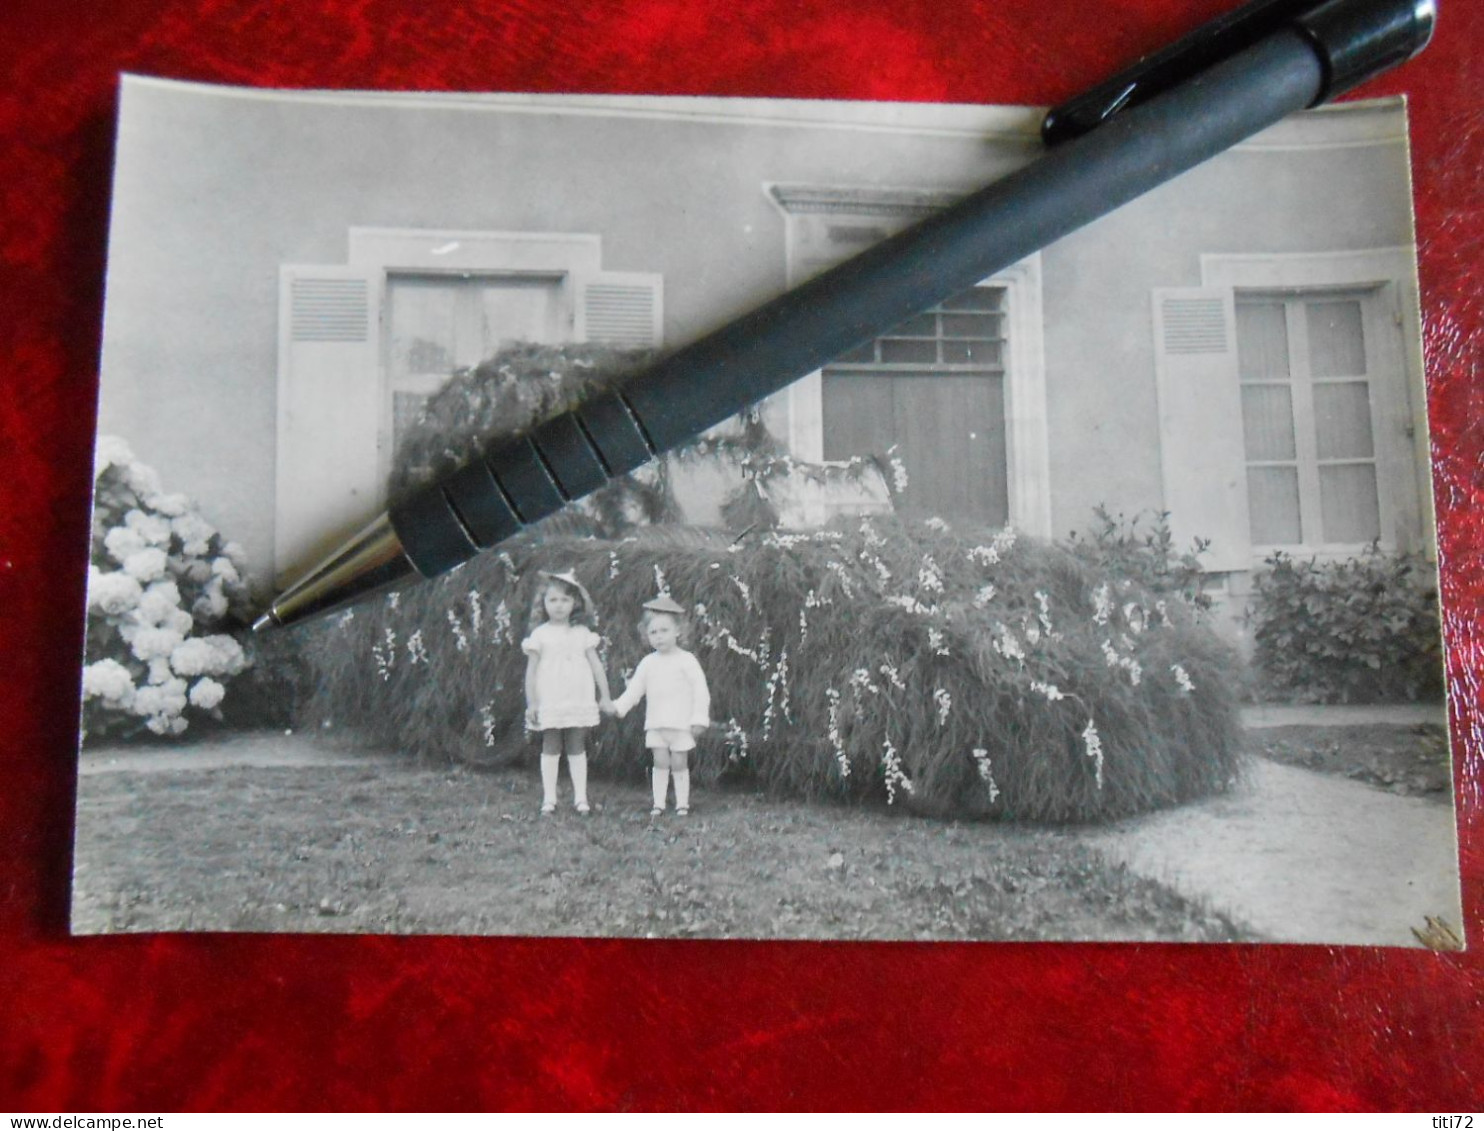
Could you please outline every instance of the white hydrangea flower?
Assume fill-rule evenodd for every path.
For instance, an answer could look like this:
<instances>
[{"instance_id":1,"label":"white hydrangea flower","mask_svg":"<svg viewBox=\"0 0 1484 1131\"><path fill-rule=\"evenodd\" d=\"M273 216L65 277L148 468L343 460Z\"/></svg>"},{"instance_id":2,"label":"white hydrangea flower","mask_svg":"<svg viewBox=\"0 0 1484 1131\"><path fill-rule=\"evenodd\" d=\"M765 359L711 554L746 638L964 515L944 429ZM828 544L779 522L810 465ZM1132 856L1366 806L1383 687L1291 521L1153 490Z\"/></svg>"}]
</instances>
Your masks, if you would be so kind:
<instances>
[{"instance_id":1,"label":"white hydrangea flower","mask_svg":"<svg viewBox=\"0 0 1484 1131\"><path fill-rule=\"evenodd\" d=\"M138 509L132 509L124 517L125 527L136 532L147 545L164 547L169 544L171 533L171 521L163 516L148 514Z\"/></svg>"},{"instance_id":2,"label":"white hydrangea flower","mask_svg":"<svg viewBox=\"0 0 1484 1131\"><path fill-rule=\"evenodd\" d=\"M169 657L170 667L177 674L183 676L198 676L214 670L217 657L215 650L206 638L194 637L183 641L173 649Z\"/></svg>"},{"instance_id":3,"label":"white hydrangea flower","mask_svg":"<svg viewBox=\"0 0 1484 1131\"><path fill-rule=\"evenodd\" d=\"M122 562L124 570L142 583L152 582L164 576L168 565L168 558L164 551L156 547L146 547L128 555Z\"/></svg>"},{"instance_id":4,"label":"white hydrangea flower","mask_svg":"<svg viewBox=\"0 0 1484 1131\"><path fill-rule=\"evenodd\" d=\"M170 522L170 529L184 544L188 553L199 554L204 553L206 545L217 532L213 526L198 515L191 513L185 513L173 518ZM191 550L192 545L201 545L201 550Z\"/></svg>"},{"instance_id":5,"label":"white hydrangea flower","mask_svg":"<svg viewBox=\"0 0 1484 1131\"><path fill-rule=\"evenodd\" d=\"M186 495L178 493L172 494L159 494L149 500L149 505L157 512L173 519L186 514L190 507L190 500Z\"/></svg>"},{"instance_id":6,"label":"white hydrangea flower","mask_svg":"<svg viewBox=\"0 0 1484 1131\"><path fill-rule=\"evenodd\" d=\"M127 709L132 703L135 693L132 675L126 667L113 659L102 659L84 667L82 674L82 687L84 699L100 698L110 705Z\"/></svg>"},{"instance_id":7,"label":"white hydrangea flower","mask_svg":"<svg viewBox=\"0 0 1484 1131\"><path fill-rule=\"evenodd\" d=\"M136 615L141 625L160 626L166 624L171 618L171 614L180 611L180 594L178 588L173 580L166 578L154 582L146 588L139 602ZM189 631L191 625L188 616L184 631Z\"/></svg>"},{"instance_id":8,"label":"white hydrangea flower","mask_svg":"<svg viewBox=\"0 0 1484 1131\"><path fill-rule=\"evenodd\" d=\"M238 568L231 559L225 556L219 556L211 561L211 570L214 576L221 578L224 583L234 585L240 583L241 579Z\"/></svg>"},{"instance_id":9,"label":"white hydrangea flower","mask_svg":"<svg viewBox=\"0 0 1484 1131\"><path fill-rule=\"evenodd\" d=\"M206 621L218 620L227 613L229 604L219 586L208 586L193 604L192 611L197 618Z\"/></svg>"},{"instance_id":10,"label":"white hydrangea flower","mask_svg":"<svg viewBox=\"0 0 1484 1131\"><path fill-rule=\"evenodd\" d=\"M133 462L133 455L126 442L116 436L101 434L97 437L94 455L94 481L112 466L125 465Z\"/></svg>"},{"instance_id":11,"label":"white hydrangea flower","mask_svg":"<svg viewBox=\"0 0 1484 1131\"><path fill-rule=\"evenodd\" d=\"M202 678L192 685L189 692L189 701L192 705L205 710L212 710L222 702L225 694L225 689L221 684L209 678Z\"/></svg>"},{"instance_id":12,"label":"white hydrangea flower","mask_svg":"<svg viewBox=\"0 0 1484 1131\"><path fill-rule=\"evenodd\" d=\"M108 531L104 538L104 544L110 556L116 561L122 564L128 557L145 549L146 542L139 532L124 526L116 526Z\"/></svg>"},{"instance_id":13,"label":"white hydrangea flower","mask_svg":"<svg viewBox=\"0 0 1484 1131\"><path fill-rule=\"evenodd\" d=\"M175 648L183 642L181 634L172 629L144 625L131 634L128 641L135 656L146 663L155 659L168 660Z\"/></svg>"},{"instance_id":14,"label":"white hydrangea flower","mask_svg":"<svg viewBox=\"0 0 1484 1131\"><path fill-rule=\"evenodd\" d=\"M163 683L146 685L137 689L134 699L132 709L136 715L148 717L177 717L188 704L187 685L183 679L172 679Z\"/></svg>"},{"instance_id":15,"label":"white hydrangea flower","mask_svg":"<svg viewBox=\"0 0 1484 1131\"><path fill-rule=\"evenodd\" d=\"M157 473L151 468L136 462L132 462L123 468L125 482L139 497L146 498L161 494L161 487Z\"/></svg>"},{"instance_id":16,"label":"white hydrangea flower","mask_svg":"<svg viewBox=\"0 0 1484 1131\"><path fill-rule=\"evenodd\" d=\"M108 615L119 615L135 608L141 600L143 590L137 579L122 571L102 571L93 566L89 572L88 601L90 611L98 611Z\"/></svg>"}]
</instances>

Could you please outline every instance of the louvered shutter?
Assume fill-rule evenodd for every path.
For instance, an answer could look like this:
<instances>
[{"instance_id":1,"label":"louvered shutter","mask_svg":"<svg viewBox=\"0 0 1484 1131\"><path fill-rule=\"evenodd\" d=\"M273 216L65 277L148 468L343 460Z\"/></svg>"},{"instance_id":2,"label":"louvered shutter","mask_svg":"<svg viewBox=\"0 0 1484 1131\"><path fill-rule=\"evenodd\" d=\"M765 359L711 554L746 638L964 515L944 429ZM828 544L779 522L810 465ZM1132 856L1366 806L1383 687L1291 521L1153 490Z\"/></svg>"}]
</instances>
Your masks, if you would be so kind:
<instances>
[{"instance_id":1,"label":"louvered shutter","mask_svg":"<svg viewBox=\"0 0 1484 1131\"><path fill-rule=\"evenodd\" d=\"M1177 547L1183 550L1197 537L1211 540L1210 551L1201 561L1211 571L1246 571L1252 567L1241 398L1237 365L1233 296L1229 288L1159 288L1153 292L1156 365L1164 497Z\"/></svg>"},{"instance_id":2,"label":"louvered shutter","mask_svg":"<svg viewBox=\"0 0 1484 1131\"><path fill-rule=\"evenodd\" d=\"M579 340L625 348L657 348L663 337L662 276L657 274L608 272L601 272L578 279L576 335Z\"/></svg>"},{"instance_id":3,"label":"louvered shutter","mask_svg":"<svg viewBox=\"0 0 1484 1131\"><path fill-rule=\"evenodd\" d=\"M278 411L276 483L275 571L280 584L318 561L373 516L382 505L378 449L381 403L378 354L381 280L379 271L341 266L283 266L280 273Z\"/></svg>"}]
</instances>

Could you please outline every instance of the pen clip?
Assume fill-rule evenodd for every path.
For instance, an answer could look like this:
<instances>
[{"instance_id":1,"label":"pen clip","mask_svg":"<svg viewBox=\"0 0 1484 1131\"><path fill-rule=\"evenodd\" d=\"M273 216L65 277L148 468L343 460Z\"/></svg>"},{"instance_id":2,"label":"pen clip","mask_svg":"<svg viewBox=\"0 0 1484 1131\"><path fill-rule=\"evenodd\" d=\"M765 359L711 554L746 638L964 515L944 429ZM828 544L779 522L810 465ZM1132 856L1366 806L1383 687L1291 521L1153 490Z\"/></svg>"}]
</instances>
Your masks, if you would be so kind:
<instances>
[{"instance_id":1,"label":"pen clip","mask_svg":"<svg viewBox=\"0 0 1484 1131\"><path fill-rule=\"evenodd\" d=\"M1436 16L1435 0L1252 0L1248 3L1214 19L1173 44L1142 58L1129 68L1092 89L1052 108L1042 122L1042 139L1050 147L1088 133L1128 109L1189 80L1289 25L1312 42L1326 68L1326 80L1317 104L1418 53L1430 40Z\"/></svg>"}]
</instances>

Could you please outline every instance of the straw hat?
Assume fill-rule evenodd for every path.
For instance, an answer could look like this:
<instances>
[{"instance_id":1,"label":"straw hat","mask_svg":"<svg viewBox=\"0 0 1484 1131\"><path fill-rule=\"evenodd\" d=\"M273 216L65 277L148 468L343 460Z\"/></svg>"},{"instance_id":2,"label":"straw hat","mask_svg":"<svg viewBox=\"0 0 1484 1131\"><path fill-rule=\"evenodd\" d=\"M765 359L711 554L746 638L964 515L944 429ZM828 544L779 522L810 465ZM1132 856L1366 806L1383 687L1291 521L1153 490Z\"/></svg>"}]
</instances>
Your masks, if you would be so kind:
<instances>
[{"instance_id":1,"label":"straw hat","mask_svg":"<svg viewBox=\"0 0 1484 1131\"><path fill-rule=\"evenodd\" d=\"M593 616L596 612L594 603L589 592L578 579L573 569L562 571L555 571L539 570L538 575L543 578L559 581L574 588L581 597L585 610L589 616Z\"/></svg>"},{"instance_id":2,"label":"straw hat","mask_svg":"<svg viewBox=\"0 0 1484 1131\"><path fill-rule=\"evenodd\" d=\"M684 616L686 610L666 593L642 604L642 608L652 611L666 613L679 616Z\"/></svg>"}]
</instances>

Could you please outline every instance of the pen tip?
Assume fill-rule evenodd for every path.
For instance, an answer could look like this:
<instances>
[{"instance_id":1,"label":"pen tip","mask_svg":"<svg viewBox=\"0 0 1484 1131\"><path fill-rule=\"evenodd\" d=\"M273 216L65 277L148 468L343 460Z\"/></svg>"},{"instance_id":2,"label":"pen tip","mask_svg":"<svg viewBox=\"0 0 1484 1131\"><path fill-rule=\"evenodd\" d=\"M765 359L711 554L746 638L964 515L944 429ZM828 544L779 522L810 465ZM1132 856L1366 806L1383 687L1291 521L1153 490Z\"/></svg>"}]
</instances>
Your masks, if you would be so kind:
<instances>
[{"instance_id":1,"label":"pen tip","mask_svg":"<svg viewBox=\"0 0 1484 1131\"><path fill-rule=\"evenodd\" d=\"M260 633L269 628L276 627L278 623L270 611L265 613L256 619L252 624L251 629L254 634Z\"/></svg>"}]
</instances>

